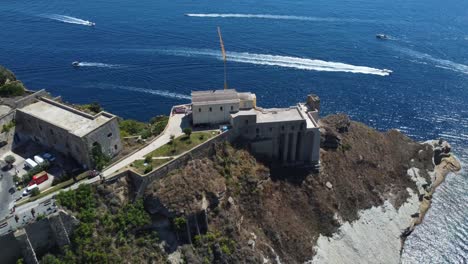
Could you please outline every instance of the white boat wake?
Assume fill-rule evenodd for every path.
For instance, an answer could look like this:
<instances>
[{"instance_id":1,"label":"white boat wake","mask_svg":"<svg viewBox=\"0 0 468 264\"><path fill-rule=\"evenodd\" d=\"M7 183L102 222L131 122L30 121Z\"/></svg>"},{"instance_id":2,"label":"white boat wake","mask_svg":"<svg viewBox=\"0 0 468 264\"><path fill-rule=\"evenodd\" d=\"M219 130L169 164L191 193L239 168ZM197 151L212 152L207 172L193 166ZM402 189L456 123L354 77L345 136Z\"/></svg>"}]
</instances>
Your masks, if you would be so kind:
<instances>
[{"instance_id":1,"label":"white boat wake","mask_svg":"<svg viewBox=\"0 0 468 264\"><path fill-rule=\"evenodd\" d=\"M395 47L396 50L417 59L418 60L413 62L423 64L432 63L435 67L449 70L465 74L468 74L468 65L466 65L458 63L448 60L437 58L425 53L420 52L409 49L410 48Z\"/></svg>"},{"instance_id":2,"label":"white boat wake","mask_svg":"<svg viewBox=\"0 0 468 264\"><path fill-rule=\"evenodd\" d=\"M95 62L79 62L77 66L82 67L91 67L108 68L119 68L123 67L123 65L115 64L110 64Z\"/></svg>"},{"instance_id":3,"label":"white boat wake","mask_svg":"<svg viewBox=\"0 0 468 264\"><path fill-rule=\"evenodd\" d=\"M347 18L322 17L297 16L283 15L259 14L234 14L226 13L228 14L208 13L205 14L201 13L188 13L184 15L189 17L208 18L247 18L262 19L285 20L298 20L303 21L326 22L361 22L370 23L375 22L372 20L357 19Z\"/></svg>"},{"instance_id":4,"label":"white boat wake","mask_svg":"<svg viewBox=\"0 0 468 264\"><path fill-rule=\"evenodd\" d=\"M108 84L101 84L95 85L93 84L92 88L111 89L116 89L125 90L133 92L137 92L155 95L162 96L162 97L178 99L189 100L191 99L191 97L187 95L168 91L164 90L154 90L145 88L129 86L116 85Z\"/></svg>"},{"instance_id":5,"label":"white boat wake","mask_svg":"<svg viewBox=\"0 0 468 264\"><path fill-rule=\"evenodd\" d=\"M64 15L52 14L45 14L40 17L42 17L58 21L66 23L73 24L89 26L93 26L96 24L95 23L90 21L81 19L74 17Z\"/></svg>"},{"instance_id":6,"label":"white boat wake","mask_svg":"<svg viewBox=\"0 0 468 264\"><path fill-rule=\"evenodd\" d=\"M304 70L334 72L345 72L386 76L393 72L387 69L380 69L363 66L359 66L338 62L326 61L314 59L296 57L264 54L258 54L243 52L227 52L227 57L229 61L259 65L274 66ZM159 52L164 54L177 56L192 57L203 57L214 58L222 60L222 56L220 52L213 50L180 49L170 49L168 50L160 50Z\"/></svg>"}]
</instances>

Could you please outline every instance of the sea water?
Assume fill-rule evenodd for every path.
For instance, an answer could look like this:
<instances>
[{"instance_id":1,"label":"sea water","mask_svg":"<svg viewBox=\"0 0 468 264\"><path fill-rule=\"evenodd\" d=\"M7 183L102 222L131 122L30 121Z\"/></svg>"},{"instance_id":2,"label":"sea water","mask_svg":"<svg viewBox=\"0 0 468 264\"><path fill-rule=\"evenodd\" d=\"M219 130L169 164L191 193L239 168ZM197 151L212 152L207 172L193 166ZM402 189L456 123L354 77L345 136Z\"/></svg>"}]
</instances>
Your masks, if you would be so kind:
<instances>
[{"instance_id":1,"label":"sea water","mask_svg":"<svg viewBox=\"0 0 468 264\"><path fill-rule=\"evenodd\" d=\"M189 102L191 90L219 89L223 87L223 67L216 27L221 27L228 58L227 69L229 87L256 93L258 104L265 107L285 107L305 100L306 94L315 93L321 97L323 115L342 112L381 131L396 128L417 141L440 138L448 140L463 164L468 164L468 4L466 0L402 0L388 1L378 0L256 1L236 0L214 1L159 1L149 0L127 1L83 0L2 0L0 4L0 63L9 68L31 89L46 89L72 103L100 102L106 110L126 118L146 120L155 115L168 113L171 105ZM450 175L434 196L434 203L425 220L407 241L403 257L404 263L466 263L468 251L468 213L467 174L466 170L457 175ZM388 34L388 41L374 38L377 33ZM80 61L80 67L72 67L72 61Z\"/></svg>"}]
</instances>

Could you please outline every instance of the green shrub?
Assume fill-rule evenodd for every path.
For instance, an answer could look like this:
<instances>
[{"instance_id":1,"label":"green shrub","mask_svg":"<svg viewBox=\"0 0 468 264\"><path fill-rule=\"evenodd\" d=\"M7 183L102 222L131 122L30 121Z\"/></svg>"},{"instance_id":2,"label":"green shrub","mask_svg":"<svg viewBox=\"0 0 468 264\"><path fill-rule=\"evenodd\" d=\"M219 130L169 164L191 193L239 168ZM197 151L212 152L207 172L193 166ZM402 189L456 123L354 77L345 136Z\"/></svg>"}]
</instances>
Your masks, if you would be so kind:
<instances>
[{"instance_id":1,"label":"green shrub","mask_svg":"<svg viewBox=\"0 0 468 264\"><path fill-rule=\"evenodd\" d=\"M10 122L3 125L2 128L1 132L4 133L8 133L11 129L11 128L15 127L16 122L14 121L16 120L14 120L10 121Z\"/></svg>"},{"instance_id":2,"label":"green shrub","mask_svg":"<svg viewBox=\"0 0 468 264\"><path fill-rule=\"evenodd\" d=\"M152 160L152 156L151 155L147 155L149 156L146 156L144 162L150 164L151 164Z\"/></svg>"},{"instance_id":3,"label":"green shrub","mask_svg":"<svg viewBox=\"0 0 468 264\"><path fill-rule=\"evenodd\" d=\"M192 129L190 128L185 128L184 127L183 132L187 137L191 137L190 136L192 133Z\"/></svg>"},{"instance_id":4,"label":"green shrub","mask_svg":"<svg viewBox=\"0 0 468 264\"><path fill-rule=\"evenodd\" d=\"M40 194L40 190L36 187L37 188L32 189L31 193L31 197L32 197L36 196Z\"/></svg>"},{"instance_id":5,"label":"green shrub","mask_svg":"<svg viewBox=\"0 0 468 264\"><path fill-rule=\"evenodd\" d=\"M4 67L0 65L0 86L2 86L7 80L12 81L16 81L16 77L15 76L11 71Z\"/></svg>"},{"instance_id":6,"label":"green shrub","mask_svg":"<svg viewBox=\"0 0 468 264\"><path fill-rule=\"evenodd\" d=\"M25 94L25 88L21 82L19 81L15 81L7 83L0 87L0 96L2 97L6 97L21 96Z\"/></svg>"},{"instance_id":7,"label":"green shrub","mask_svg":"<svg viewBox=\"0 0 468 264\"><path fill-rule=\"evenodd\" d=\"M124 120L120 121L119 126L120 130L125 132L129 135L137 135L141 133L146 127L146 125L145 123L134 120L128 119L129 120Z\"/></svg>"},{"instance_id":8,"label":"green shrub","mask_svg":"<svg viewBox=\"0 0 468 264\"><path fill-rule=\"evenodd\" d=\"M347 144L343 144L341 147L341 148L343 152L348 151L352 149L351 145L346 143Z\"/></svg>"},{"instance_id":9,"label":"green shrub","mask_svg":"<svg viewBox=\"0 0 468 264\"><path fill-rule=\"evenodd\" d=\"M152 136L152 133L150 129L144 129L141 133L141 138L146 139Z\"/></svg>"},{"instance_id":10,"label":"green shrub","mask_svg":"<svg viewBox=\"0 0 468 264\"><path fill-rule=\"evenodd\" d=\"M153 169L152 165L149 165L145 167L144 173L146 174L152 171Z\"/></svg>"},{"instance_id":11,"label":"green shrub","mask_svg":"<svg viewBox=\"0 0 468 264\"><path fill-rule=\"evenodd\" d=\"M103 110L99 103L97 102L92 102L91 104L87 105L87 108L91 111L95 113L98 113L102 111Z\"/></svg>"},{"instance_id":12,"label":"green shrub","mask_svg":"<svg viewBox=\"0 0 468 264\"><path fill-rule=\"evenodd\" d=\"M96 142L94 145L93 144L91 156L94 163L95 168L99 170L101 170L109 163L110 159L109 157L102 152L102 148L100 144Z\"/></svg>"},{"instance_id":13,"label":"green shrub","mask_svg":"<svg viewBox=\"0 0 468 264\"><path fill-rule=\"evenodd\" d=\"M175 229L178 231L184 230L186 226L187 221L186 218L182 217L175 217L173 221Z\"/></svg>"}]
</instances>

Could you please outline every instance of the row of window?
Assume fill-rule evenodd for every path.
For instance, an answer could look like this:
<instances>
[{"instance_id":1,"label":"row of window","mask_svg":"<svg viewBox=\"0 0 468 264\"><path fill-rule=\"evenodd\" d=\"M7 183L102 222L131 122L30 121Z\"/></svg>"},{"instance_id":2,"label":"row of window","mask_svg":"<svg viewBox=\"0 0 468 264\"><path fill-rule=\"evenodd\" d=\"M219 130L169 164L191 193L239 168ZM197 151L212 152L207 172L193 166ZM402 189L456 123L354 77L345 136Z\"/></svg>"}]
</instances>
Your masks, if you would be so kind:
<instances>
[{"instance_id":1,"label":"row of window","mask_svg":"<svg viewBox=\"0 0 468 264\"><path fill-rule=\"evenodd\" d=\"M303 130L304 128L304 124L301 124L300 126L300 130ZM258 128L256 128L256 133L258 134L260 133L260 129ZM285 130L285 126L283 126L285 125L281 126L281 131L284 131ZM295 127L296 126L292 126L291 125L290 130L294 131ZM271 132L273 131L273 127L269 127L269 131ZM245 123L248 124L248 120L245 120Z\"/></svg>"},{"instance_id":2,"label":"row of window","mask_svg":"<svg viewBox=\"0 0 468 264\"><path fill-rule=\"evenodd\" d=\"M234 107L232 106L230 106L230 110L233 111L234 111ZM212 107L209 107L209 112L212 112L213 111ZM223 106L220 106L220 111L223 111ZM202 112L202 109L200 108L198 108L198 112Z\"/></svg>"}]
</instances>

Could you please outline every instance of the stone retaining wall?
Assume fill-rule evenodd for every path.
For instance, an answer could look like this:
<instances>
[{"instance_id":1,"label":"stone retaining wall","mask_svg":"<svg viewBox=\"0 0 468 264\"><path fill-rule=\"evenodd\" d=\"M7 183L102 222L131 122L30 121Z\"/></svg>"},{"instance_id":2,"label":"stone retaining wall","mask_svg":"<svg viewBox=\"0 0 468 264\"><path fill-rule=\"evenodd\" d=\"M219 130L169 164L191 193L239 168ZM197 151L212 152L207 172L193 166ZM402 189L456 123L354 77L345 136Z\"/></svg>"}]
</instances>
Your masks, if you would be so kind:
<instances>
[{"instance_id":1,"label":"stone retaining wall","mask_svg":"<svg viewBox=\"0 0 468 264\"><path fill-rule=\"evenodd\" d=\"M107 182L113 182L121 177L129 177L136 191L136 198L142 197L147 186L156 180L165 176L171 172L184 166L192 159L198 159L211 156L214 152L214 145L217 143L227 141L231 142L236 138L237 134L231 130L218 135L199 145L184 153L178 157L172 160L153 171L145 175L141 175L132 170L124 171L107 180Z\"/></svg>"}]
</instances>

